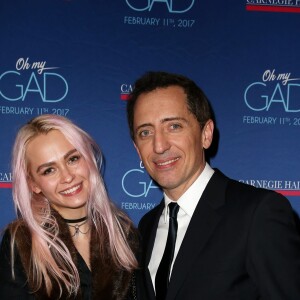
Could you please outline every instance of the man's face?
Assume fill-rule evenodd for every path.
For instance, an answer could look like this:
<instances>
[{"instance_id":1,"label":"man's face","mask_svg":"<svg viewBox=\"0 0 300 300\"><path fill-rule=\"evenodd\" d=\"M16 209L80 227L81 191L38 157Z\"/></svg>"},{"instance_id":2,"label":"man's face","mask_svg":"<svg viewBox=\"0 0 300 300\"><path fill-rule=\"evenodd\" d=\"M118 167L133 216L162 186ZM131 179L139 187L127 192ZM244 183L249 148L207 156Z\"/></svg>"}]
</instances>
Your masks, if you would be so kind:
<instances>
[{"instance_id":1,"label":"man's face","mask_svg":"<svg viewBox=\"0 0 300 300\"><path fill-rule=\"evenodd\" d=\"M211 144L213 133L213 123L211 119L207 122L202 130L195 116L188 110L186 96L183 89L178 86L172 86L165 88L159 88L148 93L141 94L136 103L134 111L134 134L135 146L144 165L151 177L162 187L164 191L171 199L176 200L184 193L200 174L205 166L204 148L208 148Z\"/></svg>"}]
</instances>

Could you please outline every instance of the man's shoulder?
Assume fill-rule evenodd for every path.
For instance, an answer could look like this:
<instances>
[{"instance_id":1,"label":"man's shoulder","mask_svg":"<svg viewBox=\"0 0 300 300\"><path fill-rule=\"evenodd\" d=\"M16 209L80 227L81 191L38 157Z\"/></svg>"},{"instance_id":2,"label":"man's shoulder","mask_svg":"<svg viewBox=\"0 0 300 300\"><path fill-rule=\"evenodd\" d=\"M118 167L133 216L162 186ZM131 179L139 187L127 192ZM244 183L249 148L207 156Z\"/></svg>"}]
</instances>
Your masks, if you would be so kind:
<instances>
[{"instance_id":1,"label":"man's shoulder","mask_svg":"<svg viewBox=\"0 0 300 300\"><path fill-rule=\"evenodd\" d=\"M238 181L239 180L232 179L227 177L222 173L218 170L216 170L216 175L222 180L227 179L225 191L227 202L237 201L241 204L245 205L245 207L249 206L253 206L259 205L264 202L265 203L280 204L289 205L289 201L285 197L279 193L275 191L263 188L258 187Z\"/></svg>"},{"instance_id":2,"label":"man's shoulder","mask_svg":"<svg viewBox=\"0 0 300 300\"><path fill-rule=\"evenodd\" d=\"M230 179L228 185L228 191L233 194L242 195L248 198L249 197L258 197L259 199L269 197L273 198L274 197L278 198L285 199L285 197L273 190L258 187L248 184L232 179Z\"/></svg>"},{"instance_id":3,"label":"man's shoulder","mask_svg":"<svg viewBox=\"0 0 300 300\"><path fill-rule=\"evenodd\" d=\"M252 194L265 195L272 195L279 194L275 192L275 191L259 187L254 186L228 177L221 172L220 170L216 169L215 170L215 176L219 178L219 180L226 180L227 182L227 188L230 192L234 192L243 194L247 194L254 195Z\"/></svg>"},{"instance_id":4,"label":"man's shoulder","mask_svg":"<svg viewBox=\"0 0 300 300\"><path fill-rule=\"evenodd\" d=\"M161 204L162 206L161 202L159 203L155 206L155 207L150 210L141 218L141 223L143 220L147 220L152 218L156 216L156 215L161 209Z\"/></svg>"},{"instance_id":5,"label":"man's shoulder","mask_svg":"<svg viewBox=\"0 0 300 300\"><path fill-rule=\"evenodd\" d=\"M155 219L156 218L160 215L159 213L162 209L161 205L162 206L163 205L162 202L160 202L152 209L145 214L141 219L138 226L140 230L144 228L144 227L149 225L152 226Z\"/></svg>"}]
</instances>

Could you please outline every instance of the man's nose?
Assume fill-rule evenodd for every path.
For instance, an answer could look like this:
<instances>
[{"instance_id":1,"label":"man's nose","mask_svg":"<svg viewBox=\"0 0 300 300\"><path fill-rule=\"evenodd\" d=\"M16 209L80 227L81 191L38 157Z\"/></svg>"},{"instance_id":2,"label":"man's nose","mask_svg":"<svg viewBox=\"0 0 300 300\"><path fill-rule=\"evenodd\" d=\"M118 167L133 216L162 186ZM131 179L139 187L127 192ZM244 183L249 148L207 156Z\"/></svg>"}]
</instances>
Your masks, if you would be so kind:
<instances>
[{"instance_id":1,"label":"man's nose","mask_svg":"<svg viewBox=\"0 0 300 300\"><path fill-rule=\"evenodd\" d=\"M169 150L170 146L170 144L168 138L164 132L156 132L154 136L154 141L153 139L154 146L153 144L154 152L157 153L161 154L163 153L168 150Z\"/></svg>"}]
</instances>

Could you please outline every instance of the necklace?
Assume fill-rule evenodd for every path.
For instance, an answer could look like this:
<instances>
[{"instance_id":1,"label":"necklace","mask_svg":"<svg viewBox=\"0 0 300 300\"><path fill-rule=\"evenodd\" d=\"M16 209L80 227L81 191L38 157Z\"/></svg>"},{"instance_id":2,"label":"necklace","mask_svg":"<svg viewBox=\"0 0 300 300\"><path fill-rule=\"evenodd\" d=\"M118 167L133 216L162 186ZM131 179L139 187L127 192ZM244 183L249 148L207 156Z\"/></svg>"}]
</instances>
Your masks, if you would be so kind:
<instances>
[{"instance_id":1,"label":"necklace","mask_svg":"<svg viewBox=\"0 0 300 300\"><path fill-rule=\"evenodd\" d=\"M88 219L88 218L86 215L85 217L78 219L64 219L68 226L74 228L75 230L74 234L70 237L74 237L77 238L80 233L83 234L87 234L89 231L89 227L86 232L83 231L79 228L83 225L87 223ZM78 223L74 225L69 224L72 223ZM81 222L83 223L79 224L77 224Z\"/></svg>"},{"instance_id":2,"label":"necklace","mask_svg":"<svg viewBox=\"0 0 300 300\"><path fill-rule=\"evenodd\" d=\"M83 221L86 221L88 217L87 216L77 219L62 219L67 223L79 223Z\"/></svg>"}]
</instances>

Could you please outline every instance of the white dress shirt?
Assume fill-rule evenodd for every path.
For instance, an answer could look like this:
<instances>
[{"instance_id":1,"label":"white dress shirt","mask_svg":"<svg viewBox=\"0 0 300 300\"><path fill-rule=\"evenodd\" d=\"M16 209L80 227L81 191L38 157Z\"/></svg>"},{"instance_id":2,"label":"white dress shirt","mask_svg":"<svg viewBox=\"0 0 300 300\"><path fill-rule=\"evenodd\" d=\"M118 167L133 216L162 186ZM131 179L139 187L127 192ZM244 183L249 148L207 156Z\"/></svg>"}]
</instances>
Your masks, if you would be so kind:
<instances>
[{"instance_id":1,"label":"white dress shirt","mask_svg":"<svg viewBox=\"0 0 300 300\"><path fill-rule=\"evenodd\" d=\"M206 163L206 165L203 171L195 181L183 195L176 201L180 207L177 217L178 225L177 236L176 241L173 261L171 266L170 275L171 276L173 265L179 250L189 224L193 214L199 201L206 186L215 171ZM168 219L169 214L168 205L170 202L174 202L164 193L165 207L159 221L152 253L148 268L149 269L153 285L155 288L155 278L158 267L162 258L163 254L166 244L168 232L169 223Z\"/></svg>"}]
</instances>

